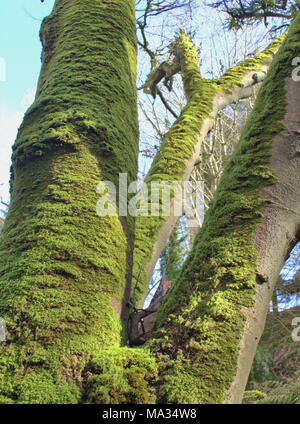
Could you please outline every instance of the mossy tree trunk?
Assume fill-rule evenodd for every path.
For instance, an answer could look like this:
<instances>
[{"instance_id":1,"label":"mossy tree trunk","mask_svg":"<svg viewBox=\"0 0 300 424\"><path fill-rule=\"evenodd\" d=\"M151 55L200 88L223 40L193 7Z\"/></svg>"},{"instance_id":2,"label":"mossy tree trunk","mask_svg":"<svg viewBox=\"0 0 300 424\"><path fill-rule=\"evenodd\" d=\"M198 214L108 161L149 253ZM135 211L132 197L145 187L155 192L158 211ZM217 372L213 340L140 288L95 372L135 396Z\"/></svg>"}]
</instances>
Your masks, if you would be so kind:
<instances>
[{"instance_id":1,"label":"mossy tree trunk","mask_svg":"<svg viewBox=\"0 0 300 424\"><path fill-rule=\"evenodd\" d=\"M21 403L133 403L160 402L191 403L240 401L263 325L272 290L285 256L298 230L300 188L298 183L299 167L298 142L295 136L300 89L291 78L293 56L300 56L300 17L296 20L261 89L257 104L244 132L238 148L226 169L214 200L181 275L158 312L155 329L144 346L137 348L122 347L122 317L126 317L126 303L131 285L136 287L136 300L143 298L148 277L176 221L176 217L138 217L135 223L131 217L99 217L96 212L97 195L96 188L100 181L108 180L118 184L119 173L128 173L128 184L137 178L138 133L136 99L136 38L133 0L57 0L52 13L42 24L43 62L35 103L27 112L13 149L11 188L11 203L0 241L0 316L6 320L7 342L1 345L0 370L0 402ZM177 40L180 67L188 100L187 105L167 136L145 182L163 180L172 181L188 179L204 138L212 126L218 110L233 101L251 95L254 85L263 80L281 41L277 40L262 53L227 72L218 80L206 81L200 75L194 47L182 33Z\"/></svg>"},{"instance_id":2,"label":"mossy tree trunk","mask_svg":"<svg viewBox=\"0 0 300 424\"><path fill-rule=\"evenodd\" d=\"M124 219L122 224L117 216L101 218L96 213L97 194L96 187L103 179L117 183L119 172L128 172L128 182L137 179L138 131L136 95L136 55L135 0L57 0L52 13L43 22L40 35L43 46L42 67L35 102L27 112L13 148L11 188L11 203L1 236L0 255L0 316L5 319L7 330L6 348L2 347L0 379L1 393L4 397L21 402L77 402L80 396L76 376L81 374L91 353L109 345L120 344L122 336L121 310L127 276L130 272L127 259L133 236L133 223Z\"/></svg>"},{"instance_id":3,"label":"mossy tree trunk","mask_svg":"<svg viewBox=\"0 0 300 424\"><path fill-rule=\"evenodd\" d=\"M167 364L160 392L166 402L221 403L237 403L241 401L258 342L262 334L271 297L281 269L288 254L299 238L300 188L300 166L298 128L299 120L300 84L292 77L294 69L292 65L293 58L300 55L300 15L298 15L275 58L260 89L254 109L246 125L237 148L225 169L212 204L205 216L204 223L197 236L192 251L185 264L181 275L158 312L156 323L157 337L149 341L150 346Z\"/></svg>"},{"instance_id":4,"label":"mossy tree trunk","mask_svg":"<svg viewBox=\"0 0 300 424\"><path fill-rule=\"evenodd\" d=\"M214 80L203 79L200 74L199 69L197 52L188 36L183 31L176 40L177 50L177 61L179 61L185 91L188 101L180 116L175 122L162 143L145 180L151 194L151 183L155 181L167 181L172 184L181 181L188 181L196 161L199 157L202 144L214 124L218 111L230 104L253 95L256 85L262 82L266 75L274 56L282 41L283 36L274 41L262 52L227 71L222 77ZM178 218L173 212L173 203L171 203L171 216L138 216L136 220L135 245L133 260L133 285L135 289L135 300L142 303L145 290L161 252L173 229Z\"/></svg>"}]
</instances>

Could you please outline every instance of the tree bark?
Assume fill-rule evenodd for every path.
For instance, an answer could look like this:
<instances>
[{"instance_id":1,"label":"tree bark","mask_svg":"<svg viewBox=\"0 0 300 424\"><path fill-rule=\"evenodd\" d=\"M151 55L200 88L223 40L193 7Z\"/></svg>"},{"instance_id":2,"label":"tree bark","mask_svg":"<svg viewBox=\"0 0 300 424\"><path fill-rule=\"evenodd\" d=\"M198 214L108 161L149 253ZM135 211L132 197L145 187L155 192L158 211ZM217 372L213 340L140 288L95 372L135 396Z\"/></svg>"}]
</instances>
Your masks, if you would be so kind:
<instances>
[{"instance_id":1,"label":"tree bark","mask_svg":"<svg viewBox=\"0 0 300 424\"><path fill-rule=\"evenodd\" d=\"M166 371L160 393L167 402L208 403L240 403L257 346L262 333L269 304L280 270L288 253L297 241L299 233L300 195L299 173L300 165L298 132L300 92L300 85L292 79L292 59L300 53L299 33L300 14L292 25L286 39L278 52L262 85L253 111L247 123L238 146L225 169L213 202L205 217L203 225L198 234L191 254L187 260L180 278L170 292L158 313L156 328L163 329L162 335L152 342L153 350L161 350L173 360L172 364Z\"/></svg>"},{"instance_id":2,"label":"tree bark","mask_svg":"<svg viewBox=\"0 0 300 424\"><path fill-rule=\"evenodd\" d=\"M101 181L108 180L117 183L119 172L128 172L128 183L137 178L138 132L136 92L136 53L135 0L96 1L92 0L58 0L55 4L53 11L43 22L40 34L43 46L42 67L35 102L27 112L13 148L11 188L11 203L0 240L0 316L5 319L7 331L6 347L1 346L1 394L6 399L34 403L42 401L46 403L77 402L80 397L78 380L91 354L107 345L120 344L122 338L121 309L126 287L126 275L130 274L130 263L126 256L131 250L134 229L132 219L119 220L118 216L99 217L96 212L97 195L96 188Z\"/></svg>"},{"instance_id":3,"label":"tree bark","mask_svg":"<svg viewBox=\"0 0 300 424\"><path fill-rule=\"evenodd\" d=\"M191 41L183 32L180 37L176 41L176 47L179 57L176 61L181 64L181 73L188 102L180 116L175 122L165 138L145 180L150 192L151 183L155 181L166 181L170 183L178 181L188 181L196 161L198 160L202 143L214 124L218 111L230 104L253 95L256 86L264 80L271 63L284 37L281 37L270 44L264 51L227 71L221 78L214 80L207 80L202 78L199 71L197 52ZM133 262L133 283L135 300L138 306L143 305L145 289L152 275L156 263L179 217L174 215L172 202L170 216L138 216L136 220L136 226ZM147 209L150 210L151 198Z\"/></svg>"},{"instance_id":4,"label":"tree bark","mask_svg":"<svg viewBox=\"0 0 300 424\"><path fill-rule=\"evenodd\" d=\"M220 185L180 277L158 311L154 331L147 333L147 343L139 348L122 347L122 311L125 318L132 274L139 300L143 297L147 278L175 222L174 218L153 217L137 219L136 232L133 218L113 216L99 217L96 212L96 185L107 180L118 186L119 173L128 173L128 183L136 180L138 145L136 94L136 38L133 0L57 0L52 14L44 20L41 31L43 47L42 68L35 102L26 114L13 149L11 187L11 203L0 240L0 316L5 319L7 331L6 343L1 345L0 376L0 403L215 403L240 401L254 354L263 326L268 302L283 259L298 233L299 197L299 147L296 132L299 88L290 78L292 58L300 52L298 16L262 87L257 104L237 150L226 168ZM204 81L198 71L195 53L190 41L184 35L179 41L180 61L188 103L168 135L147 177L147 183L156 180L187 180L199 152L201 142L211 127L218 110L231 102L250 94L254 85L263 80L281 41L276 41L262 53L227 72L220 80ZM132 256L134 236L136 252Z\"/></svg>"}]
</instances>

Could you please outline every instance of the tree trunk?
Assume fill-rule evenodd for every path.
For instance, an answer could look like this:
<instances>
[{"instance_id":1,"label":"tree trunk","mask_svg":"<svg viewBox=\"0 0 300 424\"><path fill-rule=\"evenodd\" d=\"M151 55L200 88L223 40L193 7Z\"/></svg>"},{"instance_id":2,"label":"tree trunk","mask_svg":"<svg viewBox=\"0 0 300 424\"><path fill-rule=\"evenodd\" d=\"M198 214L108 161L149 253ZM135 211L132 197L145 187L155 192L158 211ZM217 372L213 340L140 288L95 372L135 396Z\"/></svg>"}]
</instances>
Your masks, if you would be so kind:
<instances>
[{"instance_id":1,"label":"tree trunk","mask_svg":"<svg viewBox=\"0 0 300 424\"><path fill-rule=\"evenodd\" d=\"M43 21L40 35L43 46L42 67L35 102L27 112L13 148L11 188L11 203L1 237L0 252L0 316L5 319L7 331L6 347L2 349L1 370L2 378L0 391L4 398L33 403L42 401L46 403L77 402L80 396L78 385L79 378L91 353L108 345L119 344L122 338L121 309L126 283L126 275L130 274L130 263L126 257L132 246L133 222L126 218L121 223L118 216L99 217L96 212L97 195L96 188L101 181L108 180L117 183L119 172L128 172L128 182L137 178L138 130L136 98L136 55L135 0L113 0L109 2L89 0L58 0L55 4L52 14Z\"/></svg>"}]
</instances>

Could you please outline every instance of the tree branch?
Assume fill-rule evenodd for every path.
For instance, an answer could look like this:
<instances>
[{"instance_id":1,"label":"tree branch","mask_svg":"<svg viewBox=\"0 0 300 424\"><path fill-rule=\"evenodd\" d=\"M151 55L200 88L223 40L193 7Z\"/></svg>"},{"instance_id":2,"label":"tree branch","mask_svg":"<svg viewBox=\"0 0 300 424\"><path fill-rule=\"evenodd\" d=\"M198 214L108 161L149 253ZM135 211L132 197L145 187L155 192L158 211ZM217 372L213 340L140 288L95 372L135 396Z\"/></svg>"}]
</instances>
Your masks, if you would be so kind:
<instances>
[{"instance_id":1,"label":"tree branch","mask_svg":"<svg viewBox=\"0 0 300 424\"><path fill-rule=\"evenodd\" d=\"M188 98L188 102L164 139L160 149L155 158L145 181L149 189L148 212L150 211L150 189L152 181L167 181L171 183L177 181L188 181L194 165L199 156L202 143L213 126L218 111L233 102L253 94L253 88L264 78L276 52L280 46L283 36L271 43L269 47L259 54L226 72L219 80L204 80L199 73L198 66L197 53L191 41L184 37L179 45L181 73ZM133 285L139 268L138 263L147 263L136 289L137 297L142 301L148 283L150 279L155 265L166 242L178 218L173 213L171 204L171 216L167 217L163 216L144 216L136 218L136 227L133 269Z\"/></svg>"}]
</instances>

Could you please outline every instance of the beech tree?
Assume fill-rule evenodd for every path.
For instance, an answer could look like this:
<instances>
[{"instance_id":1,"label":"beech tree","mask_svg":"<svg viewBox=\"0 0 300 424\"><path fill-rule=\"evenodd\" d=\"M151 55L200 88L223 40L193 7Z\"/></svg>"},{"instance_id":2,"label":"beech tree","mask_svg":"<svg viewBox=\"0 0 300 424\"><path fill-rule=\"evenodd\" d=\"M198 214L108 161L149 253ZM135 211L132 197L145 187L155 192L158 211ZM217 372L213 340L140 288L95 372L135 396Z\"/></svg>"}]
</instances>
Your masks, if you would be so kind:
<instances>
[{"instance_id":1,"label":"beech tree","mask_svg":"<svg viewBox=\"0 0 300 424\"><path fill-rule=\"evenodd\" d=\"M253 111L244 129L238 145L225 169L213 200L180 275L158 309L154 328L137 340L132 335L137 329L127 333L129 316L138 326L138 316L154 266L178 218L174 213L134 217L120 209L116 215L98 216L96 205L105 180L114 183L118 194L123 194L124 187L119 187L119 174L127 174L127 185L137 180L138 132L136 93L136 25L134 0L56 0L52 14L43 21L40 34L43 47L41 72L35 102L27 111L13 148L11 174L11 201L0 239L0 315L6 322L6 341L0 344L0 402L5 403L228 403L241 402L257 344L262 333L270 299L284 260L299 237L300 187L299 133L298 129L300 89L293 59L300 55L300 15L296 16L286 36L275 40L262 52L225 72L221 78L207 80L201 76L195 47L185 32L180 32L171 47L171 58L154 69L145 85L151 92L163 78L169 80L175 72L181 74L187 100L186 105L166 136L145 180L147 187L154 181L176 182L188 180L204 139L213 126L218 111L230 104L253 94L256 85L262 83Z\"/></svg>"}]
</instances>

